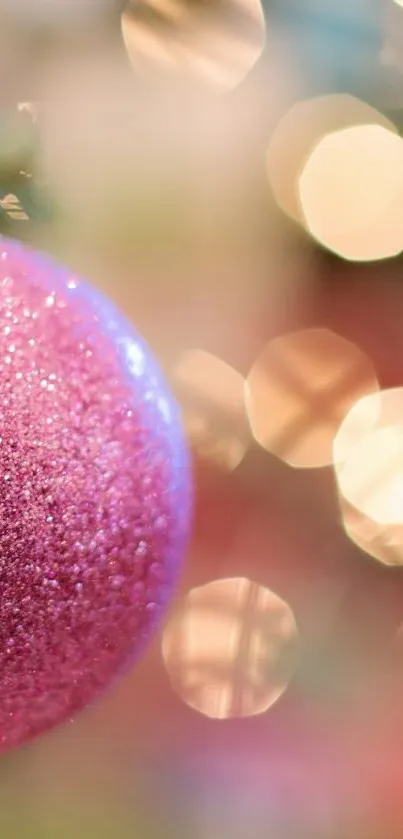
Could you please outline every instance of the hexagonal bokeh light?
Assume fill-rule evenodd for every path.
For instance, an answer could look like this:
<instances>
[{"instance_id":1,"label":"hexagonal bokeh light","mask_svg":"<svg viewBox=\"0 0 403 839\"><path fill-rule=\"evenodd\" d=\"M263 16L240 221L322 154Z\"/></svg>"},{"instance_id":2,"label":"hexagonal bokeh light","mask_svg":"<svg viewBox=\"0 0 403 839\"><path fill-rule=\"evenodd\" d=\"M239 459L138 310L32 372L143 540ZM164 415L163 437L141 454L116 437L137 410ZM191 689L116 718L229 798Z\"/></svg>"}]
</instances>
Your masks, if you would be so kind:
<instances>
[{"instance_id":1,"label":"hexagonal bokeh light","mask_svg":"<svg viewBox=\"0 0 403 839\"><path fill-rule=\"evenodd\" d=\"M285 690L294 672L298 647L298 632L294 616L288 604L270 590L245 578L217 579L200 587L192 589L184 599L166 627L163 637L163 658L172 686L186 704L208 717L219 719L235 717L246 717L263 713L275 703Z\"/></svg>"},{"instance_id":2,"label":"hexagonal bokeh light","mask_svg":"<svg viewBox=\"0 0 403 839\"><path fill-rule=\"evenodd\" d=\"M265 40L265 22L260 0L247 0L199 4L194 5L181 0L129 0L122 15L122 31L127 51L134 70L141 73L146 68L152 71L179 74L183 73L209 86L224 90L236 87L250 71L262 53Z\"/></svg>"},{"instance_id":3,"label":"hexagonal bokeh light","mask_svg":"<svg viewBox=\"0 0 403 839\"><path fill-rule=\"evenodd\" d=\"M383 259L400 253L403 248L403 140L396 134L380 125L367 124L353 127L329 134L320 141L309 156L299 180L299 195L307 229L315 239L327 248L348 260L357 261L369 261Z\"/></svg>"},{"instance_id":4,"label":"hexagonal bokeh light","mask_svg":"<svg viewBox=\"0 0 403 839\"><path fill-rule=\"evenodd\" d=\"M304 167L312 152L323 137L330 133L353 126L366 125L378 125L397 133L395 126L382 114L366 103L350 95L344 94L334 94L298 102L280 120L269 142L266 157L267 175L277 203L286 214L300 223L304 224L304 217L299 194L299 180Z\"/></svg>"},{"instance_id":5,"label":"hexagonal bokeh light","mask_svg":"<svg viewBox=\"0 0 403 839\"><path fill-rule=\"evenodd\" d=\"M395 388L366 396L355 405L345 418L334 440L334 464L339 490L344 499L361 513L379 525L388 526L403 525L403 388Z\"/></svg>"},{"instance_id":6,"label":"hexagonal bokeh light","mask_svg":"<svg viewBox=\"0 0 403 839\"><path fill-rule=\"evenodd\" d=\"M250 438L244 402L244 380L241 374L219 358L202 350L195 349L185 352L178 361L174 370L174 383L183 411L185 425L192 447L202 459L210 461L227 470L233 470L240 464L249 446Z\"/></svg>"},{"instance_id":7,"label":"hexagonal bokeh light","mask_svg":"<svg viewBox=\"0 0 403 839\"><path fill-rule=\"evenodd\" d=\"M377 378L371 361L358 347L328 329L310 329L285 335L270 342L255 361L247 380L246 400L249 419L254 437L261 446L293 467L310 468L329 465L333 458L332 445L338 426L348 411L361 395L378 390Z\"/></svg>"},{"instance_id":8,"label":"hexagonal bokeh light","mask_svg":"<svg viewBox=\"0 0 403 839\"><path fill-rule=\"evenodd\" d=\"M381 525L350 504L341 496L340 503L341 520L347 535L353 543L364 552L384 565L394 567L403 565L403 525Z\"/></svg>"}]
</instances>

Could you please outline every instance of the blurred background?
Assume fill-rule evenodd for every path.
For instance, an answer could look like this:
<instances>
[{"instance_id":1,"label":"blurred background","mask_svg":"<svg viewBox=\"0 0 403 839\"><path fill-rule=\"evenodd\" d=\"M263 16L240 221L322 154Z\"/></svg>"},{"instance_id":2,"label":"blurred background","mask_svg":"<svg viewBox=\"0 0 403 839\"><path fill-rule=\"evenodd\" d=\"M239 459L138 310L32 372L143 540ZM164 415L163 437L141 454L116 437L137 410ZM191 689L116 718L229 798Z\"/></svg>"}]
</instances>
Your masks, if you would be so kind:
<instances>
[{"instance_id":1,"label":"blurred background","mask_svg":"<svg viewBox=\"0 0 403 839\"><path fill-rule=\"evenodd\" d=\"M193 536L177 599L142 662L83 715L19 751L2 756L0 764L0 833L9 839L110 839L179 837L197 839L401 839L403 832L403 386L403 1L387 0L217 0L0 0L0 232L51 252L113 297L149 342L181 404L193 455L196 496Z\"/></svg>"}]
</instances>

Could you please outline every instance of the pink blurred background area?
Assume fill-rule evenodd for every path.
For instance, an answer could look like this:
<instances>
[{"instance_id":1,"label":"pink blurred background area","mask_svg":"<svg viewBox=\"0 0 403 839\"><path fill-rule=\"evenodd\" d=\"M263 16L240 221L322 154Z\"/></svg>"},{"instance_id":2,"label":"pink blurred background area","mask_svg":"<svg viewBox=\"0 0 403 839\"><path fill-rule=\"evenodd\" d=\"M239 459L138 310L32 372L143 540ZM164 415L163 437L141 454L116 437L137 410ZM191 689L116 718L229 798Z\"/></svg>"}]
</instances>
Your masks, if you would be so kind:
<instances>
[{"instance_id":1,"label":"pink blurred background area","mask_svg":"<svg viewBox=\"0 0 403 839\"><path fill-rule=\"evenodd\" d=\"M403 8L401 2L260 1L154 0L124 3L111 0L2 0L0 7L0 231L53 253L114 298L152 347L180 403L192 453L195 488L194 530L177 596L160 631L136 668L82 715L18 751L3 755L0 764L0 832L8 839L124 839L131 837L326 839L401 839L403 828L403 514L402 493L403 371L402 292L403 211L402 70Z\"/></svg>"}]
</instances>

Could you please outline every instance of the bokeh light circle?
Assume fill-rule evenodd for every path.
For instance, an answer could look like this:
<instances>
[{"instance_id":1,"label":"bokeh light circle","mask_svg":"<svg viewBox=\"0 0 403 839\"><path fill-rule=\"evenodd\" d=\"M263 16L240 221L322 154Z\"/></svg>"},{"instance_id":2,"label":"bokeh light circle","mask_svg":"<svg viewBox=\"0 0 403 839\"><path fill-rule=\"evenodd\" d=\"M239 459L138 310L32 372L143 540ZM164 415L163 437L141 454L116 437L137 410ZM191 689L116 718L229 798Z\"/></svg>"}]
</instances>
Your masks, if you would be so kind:
<instances>
[{"instance_id":1,"label":"bokeh light circle","mask_svg":"<svg viewBox=\"0 0 403 839\"><path fill-rule=\"evenodd\" d=\"M349 260L356 261L372 261L394 256L403 249L403 141L398 135L380 125L367 124L353 127L329 134L317 144L305 165L299 180L299 195L307 229L313 237L328 249Z\"/></svg>"},{"instance_id":2,"label":"bokeh light circle","mask_svg":"<svg viewBox=\"0 0 403 839\"><path fill-rule=\"evenodd\" d=\"M355 545L371 557L386 566L395 567L403 565L403 525L381 525L350 504L341 496L340 501L341 520L346 534Z\"/></svg>"},{"instance_id":3,"label":"bokeh light circle","mask_svg":"<svg viewBox=\"0 0 403 839\"><path fill-rule=\"evenodd\" d=\"M217 580L191 590L181 603L165 629L162 648L164 663L173 687L185 703L205 716L218 719L246 717L263 713L275 703L285 690L294 672L298 647L298 632L294 616L288 604L267 588L244 578L229 578Z\"/></svg>"},{"instance_id":4,"label":"bokeh light circle","mask_svg":"<svg viewBox=\"0 0 403 839\"><path fill-rule=\"evenodd\" d=\"M298 102L285 114L277 125L270 140L266 155L266 169L270 185L277 203L286 214L300 223L305 223L299 195L299 179L305 165L315 147L328 134L348 127L366 124L379 125L392 132L398 132L393 123L382 114L366 103L348 94L332 94Z\"/></svg>"},{"instance_id":5,"label":"bokeh light circle","mask_svg":"<svg viewBox=\"0 0 403 839\"><path fill-rule=\"evenodd\" d=\"M183 74L214 89L227 90L238 86L250 71L262 53L265 41L265 21L260 0L244 0L226 3L221 0L213 4L200 4L194 5L183 0L128 0L122 15L122 32L127 53L134 70L138 73L146 71L167 73L173 75Z\"/></svg>"},{"instance_id":6,"label":"bokeh light circle","mask_svg":"<svg viewBox=\"0 0 403 839\"><path fill-rule=\"evenodd\" d=\"M364 397L352 409L345 418L334 441L334 464L339 490L344 499L364 515L380 525L403 525L403 388L395 388Z\"/></svg>"},{"instance_id":7,"label":"bokeh light circle","mask_svg":"<svg viewBox=\"0 0 403 839\"><path fill-rule=\"evenodd\" d=\"M329 465L333 459L333 439L340 423L348 411L363 394L377 390L378 384L372 362L357 346L328 329L311 329L288 334L275 339L268 344L256 360L247 378L246 401L249 420L254 437L261 446L295 468L313 468Z\"/></svg>"}]
</instances>

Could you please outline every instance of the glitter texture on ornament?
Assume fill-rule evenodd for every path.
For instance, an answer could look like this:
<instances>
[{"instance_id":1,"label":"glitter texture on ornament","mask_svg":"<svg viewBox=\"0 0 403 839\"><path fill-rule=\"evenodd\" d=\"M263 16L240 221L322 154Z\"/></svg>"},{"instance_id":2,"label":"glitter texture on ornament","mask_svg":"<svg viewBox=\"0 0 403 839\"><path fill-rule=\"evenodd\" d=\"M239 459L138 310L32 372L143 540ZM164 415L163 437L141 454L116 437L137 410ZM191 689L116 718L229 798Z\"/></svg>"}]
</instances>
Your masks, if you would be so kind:
<instances>
[{"instance_id":1,"label":"glitter texture on ornament","mask_svg":"<svg viewBox=\"0 0 403 839\"><path fill-rule=\"evenodd\" d=\"M188 463L177 408L147 347L107 299L49 259L0 236L0 749L18 744L71 715L92 700L116 674L139 655L175 585L188 532L190 485Z\"/></svg>"}]
</instances>

